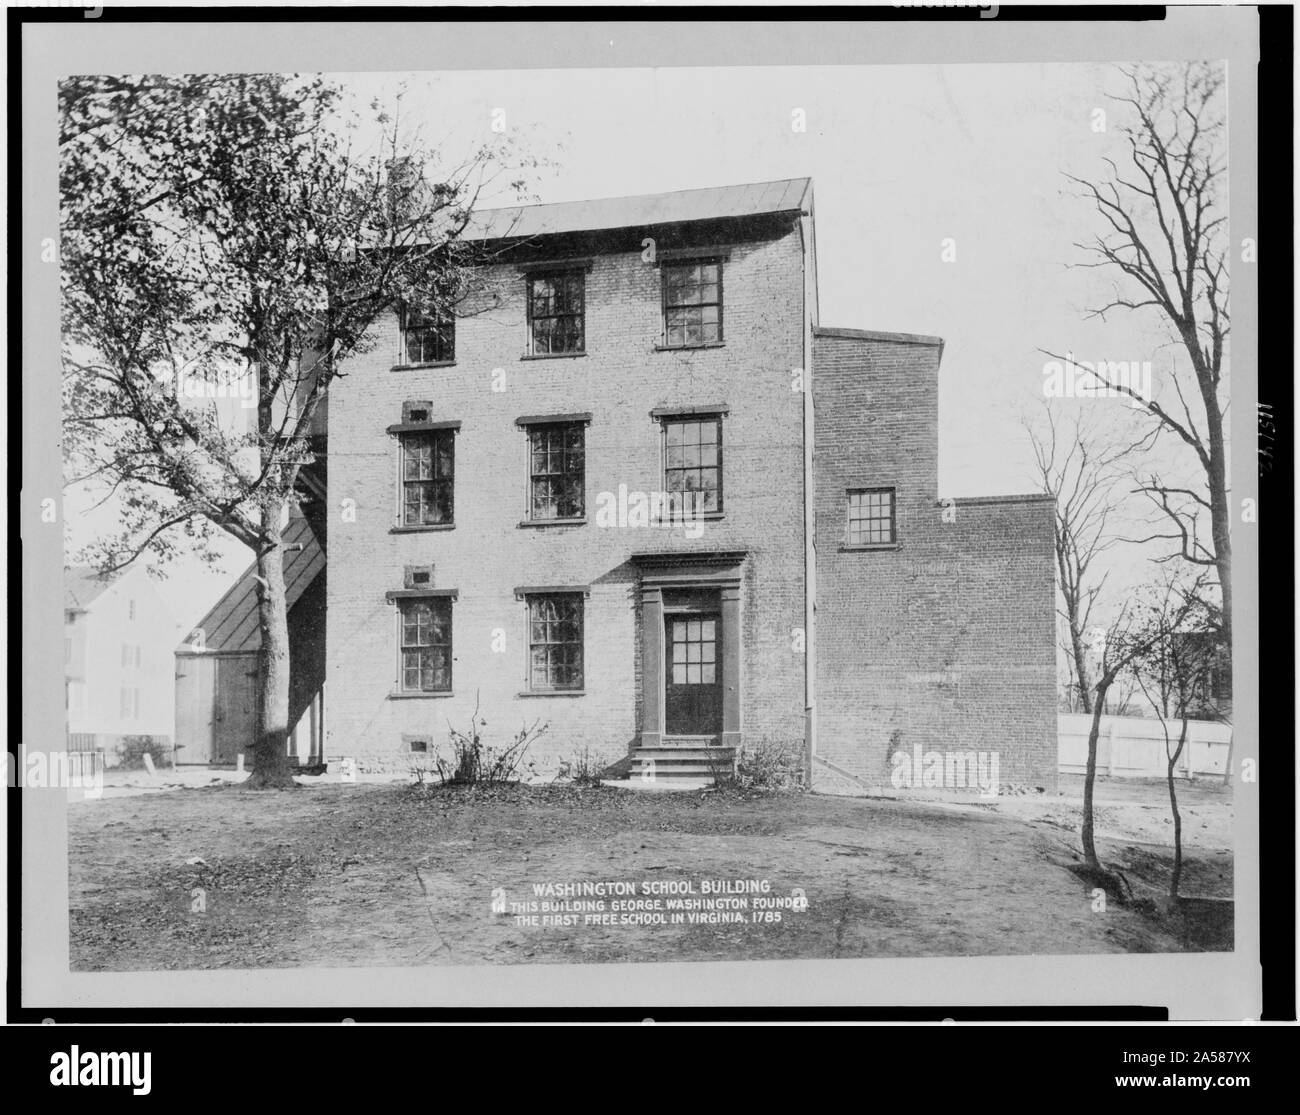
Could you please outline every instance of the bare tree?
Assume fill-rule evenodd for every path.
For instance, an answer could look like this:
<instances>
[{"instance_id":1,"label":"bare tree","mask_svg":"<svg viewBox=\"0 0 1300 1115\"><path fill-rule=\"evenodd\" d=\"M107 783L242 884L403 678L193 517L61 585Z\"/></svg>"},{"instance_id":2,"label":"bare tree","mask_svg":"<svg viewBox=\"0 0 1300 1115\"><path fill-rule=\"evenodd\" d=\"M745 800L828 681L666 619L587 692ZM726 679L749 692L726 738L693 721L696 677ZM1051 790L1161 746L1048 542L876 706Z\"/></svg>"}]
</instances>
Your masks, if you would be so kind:
<instances>
[{"instance_id":1,"label":"bare tree","mask_svg":"<svg viewBox=\"0 0 1300 1115\"><path fill-rule=\"evenodd\" d=\"M118 568L148 553L165 560L181 546L207 554L217 531L233 536L256 555L261 684L251 786L292 786L286 743L289 726L289 645L283 559L283 528L318 457L312 422L344 357L371 347L375 320L400 303L442 322L457 314L476 247L463 238L481 189L501 167L500 150L478 149L461 165L441 169L435 182L391 173L436 156L399 146L396 122L374 105L384 145L357 156L347 129L337 127L341 92L324 79L266 74L70 78L61 85L61 261L66 455L78 481L100 482L120 510L121 531L96 543L88 556L103 570ZM206 396L228 396L251 383L249 421L235 428Z\"/></svg>"},{"instance_id":2,"label":"bare tree","mask_svg":"<svg viewBox=\"0 0 1300 1115\"><path fill-rule=\"evenodd\" d=\"M1103 269L1114 278L1111 298L1088 313L1103 320L1113 311L1155 312L1187 355L1192 375L1170 373L1176 400L1148 398L1101 368L1089 372L1119 394L1128 396L1154 424L1154 434L1174 437L1193 453L1201 482L1189 485L1150 469L1138 476L1138 489L1150 502L1155 520L1164 526L1141 541L1174 542L1179 559L1215 569L1222 596L1223 637L1231 645L1231 551L1225 420L1228 405L1224 363L1229 330L1227 240L1224 186L1226 171L1226 124L1222 66L1214 63L1192 62L1121 68L1128 91L1115 99L1133 118L1121 126L1129 154L1123 169L1107 158L1108 176L1096 182L1067 174L1100 216L1105 230L1091 242L1075 244L1090 258L1073 266ZM1047 354L1074 364L1071 357Z\"/></svg>"},{"instance_id":3,"label":"bare tree","mask_svg":"<svg viewBox=\"0 0 1300 1115\"><path fill-rule=\"evenodd\" d=\"M1059 599L1058 613L1063 622L1071 675L1083 713L1092 714L1092 666L1089 660L1087 633L1108 574L1097 574L1096 564L1101 555L1121 540L1116 528L1119 508L1127 497L1121 486L1126 462L1145 442L1127 443L1117 436L1109 415L1098 408L1061 418L1050 403L1044 403L1042 424L1024 423L1034 455L1036 482L1040 490L1055 499L1054 543Z\"/></svg>"}]
</instances>

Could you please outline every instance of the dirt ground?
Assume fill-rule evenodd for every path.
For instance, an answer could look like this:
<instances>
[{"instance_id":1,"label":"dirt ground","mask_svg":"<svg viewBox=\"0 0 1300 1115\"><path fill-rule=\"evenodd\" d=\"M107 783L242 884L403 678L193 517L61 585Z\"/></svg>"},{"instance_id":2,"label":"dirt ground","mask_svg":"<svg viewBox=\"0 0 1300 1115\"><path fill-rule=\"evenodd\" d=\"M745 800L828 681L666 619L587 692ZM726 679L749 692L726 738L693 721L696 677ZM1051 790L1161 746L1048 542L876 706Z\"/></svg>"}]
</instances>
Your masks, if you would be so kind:
<instances>
[{"instance_id":1,"label":"dirt ground","mask_svg":"<svg viewBox=\"0 0 1300 1115\"><path fill-rule=\"evenodd\" d=\"M255 793L226 780L147 793L148 781L69 806L72 967L82 971L620 961L1117 953L1231 948L1231 937L1132 905L1095 910L1089 886L1068 869L1077 861L1077 808L1068 785L1062 798L1019 798L964 805L793 794L762 797L703 791L651 793L608 787L509 787L473 790L307 780L293 792ZM493 913L492 902L565 901L532 893L543 884L618 881L634 884L639 902L669 899L642 894L644 884L691 884L700 901L705 880L766 882L768 894L746 894L737 920L686 920L673 924L669 910L614 911L611 897L568 899L603 905L616 924L583 923L593 909ZM1167 884L1169 848L1142 838L1157 821L1158 797L1126 787L1109 797L1099 784L1098 830L1102 856L1128 874L1136 892L1155 894ZM1188 843L1187 893L1231 897L1230 801L1220 790L1188 787L1184 816ZM669 924L619 924L624 914L662 916ZM778 899L785 907L756 911L756 898ZM796 887L807 897L806 910L789 906Z\"/></svg>"}]
</instances>

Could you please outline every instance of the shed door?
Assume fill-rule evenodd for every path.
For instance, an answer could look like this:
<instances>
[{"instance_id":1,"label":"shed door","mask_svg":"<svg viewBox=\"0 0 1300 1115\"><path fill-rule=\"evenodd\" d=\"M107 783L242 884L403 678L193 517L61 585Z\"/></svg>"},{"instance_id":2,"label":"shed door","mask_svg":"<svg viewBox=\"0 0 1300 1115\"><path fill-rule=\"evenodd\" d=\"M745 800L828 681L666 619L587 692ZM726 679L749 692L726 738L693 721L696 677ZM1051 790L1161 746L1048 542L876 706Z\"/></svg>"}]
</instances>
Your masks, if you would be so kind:
<instances>
[{"instance_id":1,"label":"shed door","mask_svg":"<svg viewBox=\"0 0 1300 1115\"><path fill-rule=\"evenodd\" d=\"M256 658L252 656L217 658L216 682L214 701L214 763L234 765L238 754L245 753L251 756L256 718L256 695L257 681Z\"/></svg>"},{"instance_id":2,"label":"shed door","mask_svg":"<svg viewBox=\"0 0 1300 1115\"><path fill-rule=\"evenodd\" d=\"M177 745L177 763L182 764L207 764L215 761L214 739L215 659L196 655L177 655L176 661L175 741Z\"/></svg>"}]
</instances>

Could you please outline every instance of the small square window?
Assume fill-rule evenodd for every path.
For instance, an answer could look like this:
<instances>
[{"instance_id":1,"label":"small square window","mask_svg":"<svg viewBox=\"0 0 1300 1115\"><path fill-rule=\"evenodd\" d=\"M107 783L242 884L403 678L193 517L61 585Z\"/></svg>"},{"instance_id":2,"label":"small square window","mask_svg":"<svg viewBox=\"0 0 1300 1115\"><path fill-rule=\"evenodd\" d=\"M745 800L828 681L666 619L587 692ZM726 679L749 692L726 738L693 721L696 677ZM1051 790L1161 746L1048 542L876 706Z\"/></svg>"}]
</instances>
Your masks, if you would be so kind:
<instances>
[{"instance_id":1,"label":"small square window","mask_svg":"<svg viewBox=\"0 0 1300 1115\"><path fill-rule=\"evenodd\" d=\"M427 739L410 739L408 742L408 749L410 753L427 753L429 750L429 744Z\"/></svg>"},{"instance_id":2,"label":"small square window","mask_svg":"<svg viewBox=\"0 0 1300 1115\"><path fill-rule=\"evenodd\" d=\"M888 545L897 541L894 489L889 488L852 490L848 491L848 507L846 544L853 546Z\"/></svg>"}]
</instances>

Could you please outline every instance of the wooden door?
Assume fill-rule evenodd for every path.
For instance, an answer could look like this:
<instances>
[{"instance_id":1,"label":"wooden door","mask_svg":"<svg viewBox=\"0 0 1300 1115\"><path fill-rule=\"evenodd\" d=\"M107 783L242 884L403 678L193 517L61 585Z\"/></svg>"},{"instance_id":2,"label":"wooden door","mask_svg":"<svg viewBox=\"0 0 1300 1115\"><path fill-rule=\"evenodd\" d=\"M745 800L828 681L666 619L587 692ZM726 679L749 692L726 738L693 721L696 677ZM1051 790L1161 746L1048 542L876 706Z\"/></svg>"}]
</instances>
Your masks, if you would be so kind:
<instances>
[{"instance_id":1,"label":"wooden door","mask_svg":"<svg viewBox=\"0 0 1300 1115\"><path fill-rule=\"evenodd\" d=\"M665 618L665 735L717 735L722 729L721 640L720 615L714 611L689 614L669 614Z\"/></svg>"},{"instance_id":2,"label":"wooden door","mask_svg":"<svg viewBox=\"0 0 1300 1115\"><path fill-rule=\"evenodd\" d=\"M214 708L214 762L225 765L235 765L237 756L241 753L247 754L246 764L250 764L255 730L257 698L257 672L255 656L236 656L217 659L216 682Z\"/></svg>"},{"instance_id":3,"label":"wooden door","mask_svg":"<svg viewBox=\"0 0 1300 1115\"><path fill-rule=\"evenodd\" d=\"M215 658L199 656L178 655L176 659L176 691L175 724L176 761L180 764L209 764L216 760L214 741L215 693Z\"/></svg>"}]
</instances>

